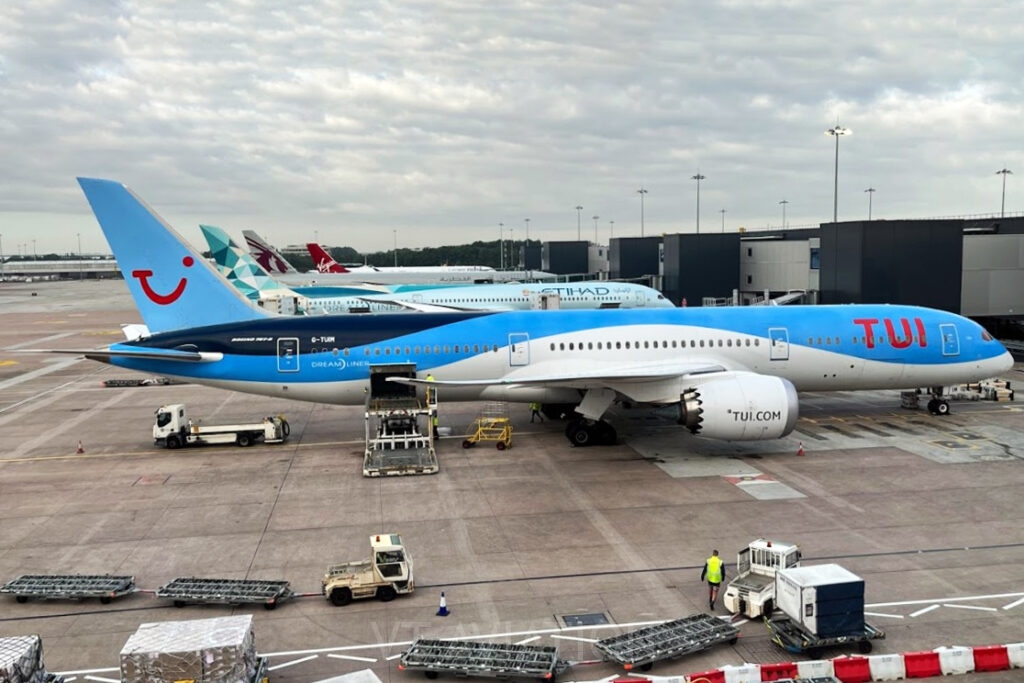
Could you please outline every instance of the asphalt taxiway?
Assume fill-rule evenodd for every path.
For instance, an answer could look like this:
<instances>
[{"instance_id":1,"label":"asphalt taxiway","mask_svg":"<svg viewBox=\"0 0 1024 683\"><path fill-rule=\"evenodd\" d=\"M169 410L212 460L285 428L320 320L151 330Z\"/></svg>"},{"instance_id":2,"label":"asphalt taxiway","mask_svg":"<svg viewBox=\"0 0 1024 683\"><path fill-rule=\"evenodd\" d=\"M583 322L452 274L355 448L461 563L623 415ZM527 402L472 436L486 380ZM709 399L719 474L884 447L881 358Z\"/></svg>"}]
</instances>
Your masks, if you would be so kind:
<instances>
[{"instance_id":1,"label":"asphalt taxiway","mask_svg":"<svg viewBox=\"0 0 1024 683\"><path fill-rule=\"evenodd\" d=\"M704 558L717 547L731 566L736 550L760 536L800 543L806 563L836 562L865 578L870 622L888 633L875 647L876 654L1024 641L1024 414L1017 403L957 402L946 418L900 408L896 391L803 395L797 431L780 441L734 444L695 440L673 423L671 411L617 409L613 417L621 438L618 446L571 449L559 423L530 424L527 406L512 405L513 447L462 449L462 435L483 405L441 403L441 421L455 436L439 441L439 474L371 480L361 477L363 409L291 402L186 385L105 388L101 381L131 374L73 356L13 353L25 348L93 348L119 339L121 324L139 322L122 282L0 283L0 584L23 574L132 574L142 591L104 605L94 601L16 601L0 594L0 635L41 634L48 670L117 681L118 652L140 623L253 613L259 652L270 655L271 681L310 682L368 668L389 683L420 676L397 670L397 657L415 637L475 637L558 646L560 658L581 662L598 658L590 642L629 627L706 611L706 587L698 581ZM370 533L400 531L415 560L417 592L389 603L365 601L335 608L318 593L327 565L365 556ZM291 438L285 445L164 450L153 447L150 432L155 408L176 401L209 422L231 422L282 413L291 421ZM175 607L145 591L184 576L285 579L303 596L272 610L226 606ZM742 623L739 642L657 665L652 674L675 675L733 664L800 659L774 647L761 623ZM619 672L611 663L578 664L560 679L593 680ZM958 681L1018 681L1019 672L964 675ZM443 590L451 616L435 616ZM1005 379L1024 380L1016 368Z\"/></svg>"}]
</instances>

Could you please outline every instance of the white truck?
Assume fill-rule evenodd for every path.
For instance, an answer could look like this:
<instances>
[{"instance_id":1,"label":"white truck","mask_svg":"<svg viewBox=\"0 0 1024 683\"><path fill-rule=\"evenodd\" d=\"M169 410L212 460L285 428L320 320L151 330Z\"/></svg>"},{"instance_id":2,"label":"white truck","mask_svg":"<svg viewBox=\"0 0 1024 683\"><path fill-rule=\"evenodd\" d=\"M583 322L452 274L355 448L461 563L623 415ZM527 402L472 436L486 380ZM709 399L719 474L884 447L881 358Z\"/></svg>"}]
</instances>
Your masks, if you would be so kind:
<instances>
[{"instance_id":1,"label":"white truck","mask_svg":"<svg viewBox=\"0 0 1024 683\"><path fill-rule=\"evenodd\" d=\"M374 598L387 602L402 594L410 594L414 592L413 562L398 533L383 533L370 536L371 559L354 561L330 566L323 579L322 594L336 606L348 605L353 599Z\"/></svg>"},{"instance_id":2,"label":"white truck","mask_svg":"<svg viewBox=\"0 0 1024 683\"><path fill-rule=\"evenodd\" d=\"M743 614L751 618L771 615L776 605L775 594L775 579L777 570L800 566L801 554L799 547L794 544L759 538L738 552L736 566L737 576L728 584L723 597L723 604L732 614Z\"/></svg>"},{"instance_id":3,"label":"white truck","mask_svg":"<svg viewBox=\"0 0 1024 683\"><path fill-rule=\"evenodd\" d=\"M257 443L281 443L287 440L291 430L287 420L281 416L264 417L260 422L237 424L215 425L205 425L188 417L184 404L168 404L158 409L153 427L153 437L156 445L174 449L190 445L223 444L232 443L244 447Z\"/></svg>"}]
</instances>

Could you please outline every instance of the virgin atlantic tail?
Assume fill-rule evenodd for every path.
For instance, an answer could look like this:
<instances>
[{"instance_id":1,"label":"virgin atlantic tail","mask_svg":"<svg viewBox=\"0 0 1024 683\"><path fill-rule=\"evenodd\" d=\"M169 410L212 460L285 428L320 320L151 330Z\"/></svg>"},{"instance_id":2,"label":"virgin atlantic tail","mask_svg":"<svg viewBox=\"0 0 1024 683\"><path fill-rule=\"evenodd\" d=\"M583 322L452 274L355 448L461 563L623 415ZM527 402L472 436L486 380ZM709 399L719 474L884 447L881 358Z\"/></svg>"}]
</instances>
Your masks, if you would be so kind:
<instances>
[{"instance_id":1,"label":"virgin atlantic tail","mask_svg":"<svg viewBox=\"0 0 1024 683\"><path fill-rule=\"evenodd\" d=\"M307 243L307 248L319 273L346 273L351 271L334 260L332 256L317 243Z\"/></svg>"}]
</instances>

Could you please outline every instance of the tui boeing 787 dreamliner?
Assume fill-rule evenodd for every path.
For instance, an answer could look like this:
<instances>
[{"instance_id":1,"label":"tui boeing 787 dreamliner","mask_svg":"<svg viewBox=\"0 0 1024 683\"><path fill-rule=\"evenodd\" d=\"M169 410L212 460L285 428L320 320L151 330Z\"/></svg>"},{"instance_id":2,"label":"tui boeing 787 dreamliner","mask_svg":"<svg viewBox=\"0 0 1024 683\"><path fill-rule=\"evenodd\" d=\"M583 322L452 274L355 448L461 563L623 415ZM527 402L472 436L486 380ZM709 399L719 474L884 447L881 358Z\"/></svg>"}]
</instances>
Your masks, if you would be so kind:
<instances>
[{"instance_id":1,"label":"tui boeing 787 dreamliner","mask_svg":"<svg viewBox=\"0 0 1024 683\"><path fill-rule=\"evenodd\" d=\"M678 406L680 424L694 434L715 439L748 440L783 437L793 429L798 416L797 391L938 387L993 377L1012 367L1011 355L977 323L950 312L903 305L860 305L434 313L373 315L275 316L255 307L129 189L115 181L80 178L81 185L124 274L148 333L101 350L64 350L118 366L231 390L316 402L362 405L373 374L399 365L408 371L388 378L403 383L425 383L428 373L444 401L492 400L565 404L573 416L565 433L576 446L615 440L614 429L601 418L614 401Z\"/></svg>"}]
</instances>

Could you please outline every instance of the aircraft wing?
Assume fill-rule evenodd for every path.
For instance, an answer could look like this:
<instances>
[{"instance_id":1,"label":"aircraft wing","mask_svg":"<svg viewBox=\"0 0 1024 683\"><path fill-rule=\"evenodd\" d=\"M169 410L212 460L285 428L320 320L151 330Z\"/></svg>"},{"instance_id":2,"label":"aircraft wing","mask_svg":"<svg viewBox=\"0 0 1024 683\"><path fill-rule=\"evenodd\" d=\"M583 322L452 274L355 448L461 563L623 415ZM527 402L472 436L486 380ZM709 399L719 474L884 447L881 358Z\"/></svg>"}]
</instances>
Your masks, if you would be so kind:
<instances>
[{"instance_id":1,"label":"aircraft wing","mask_svg":"<svg viewBox=\"0 0 1024 683\"><path fill-rule=\"evenodd\" d=\"M445 386L485 386L540 385L579 388L606 387L613 388L617 385L629 383L652 383L692 375L717 373L733 369L717 363L680 360L626 364L564 361L531 365L497 378L474 380L450 380L436 379L432 381L413 378L389 377L388 381L410 384Z\"/></svg>"},{"instance_id":2,"label":"aircraft wing","mask_svg":"<svg viewBox=\"0 0 1024 683\"><path fill-rule=\"evenodd\" d=\"M92 360L104 362L114 357L187 362L214 362L222 359L223 353L213 353L153 348L136 350L124 349L21 349L16 351L26 353L40 353L80 355Z\"/></svg>"}]
</instances>

